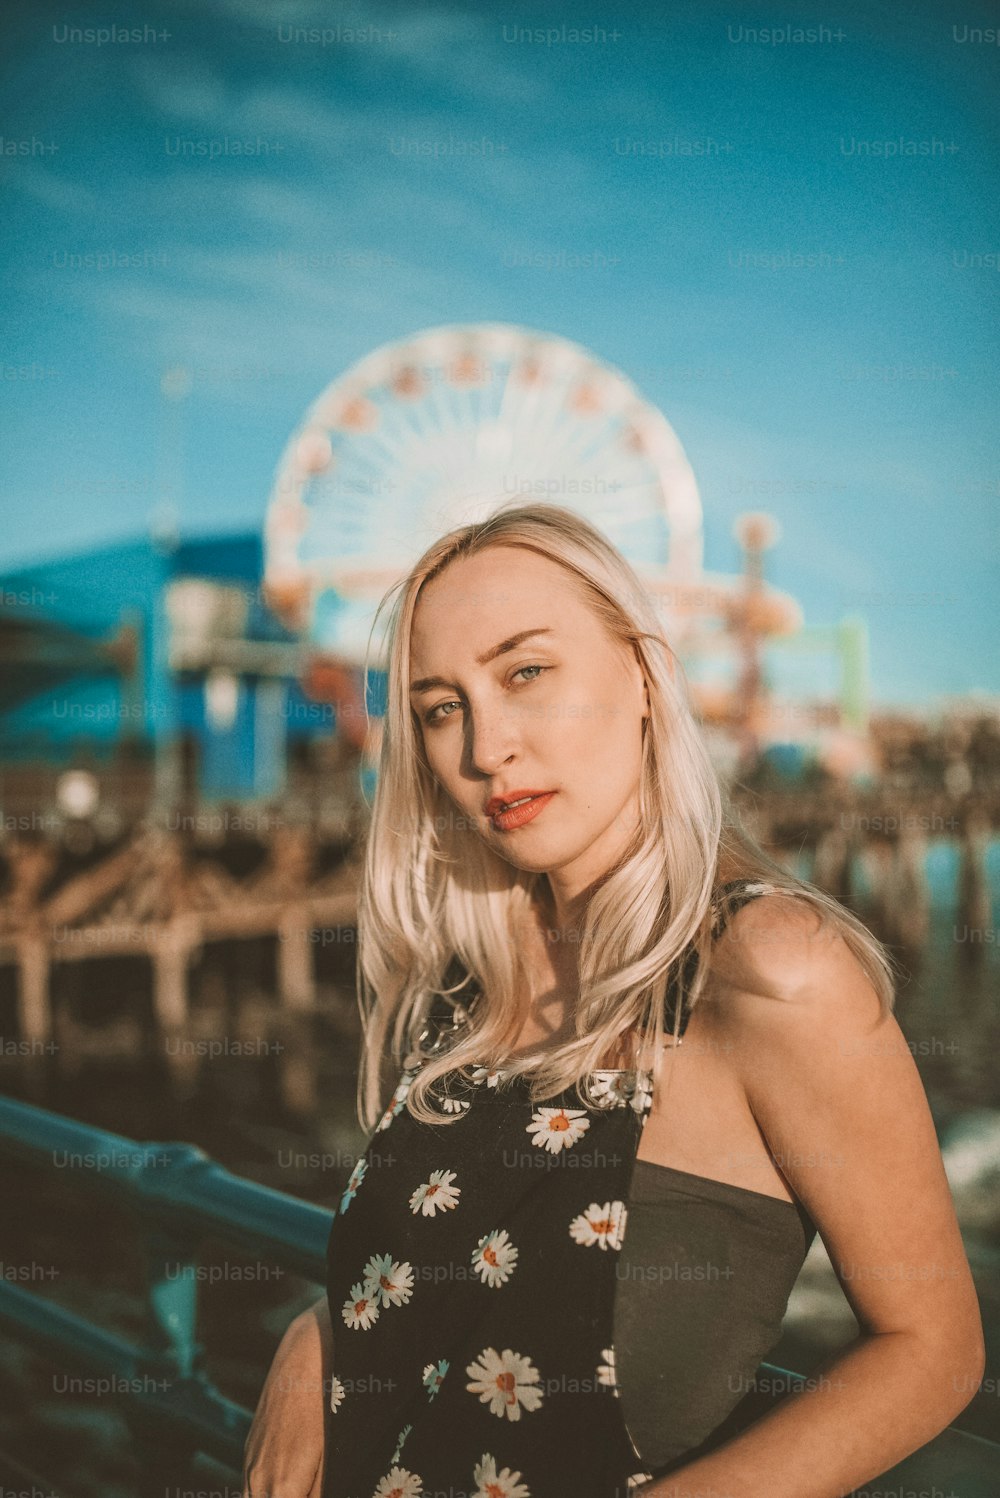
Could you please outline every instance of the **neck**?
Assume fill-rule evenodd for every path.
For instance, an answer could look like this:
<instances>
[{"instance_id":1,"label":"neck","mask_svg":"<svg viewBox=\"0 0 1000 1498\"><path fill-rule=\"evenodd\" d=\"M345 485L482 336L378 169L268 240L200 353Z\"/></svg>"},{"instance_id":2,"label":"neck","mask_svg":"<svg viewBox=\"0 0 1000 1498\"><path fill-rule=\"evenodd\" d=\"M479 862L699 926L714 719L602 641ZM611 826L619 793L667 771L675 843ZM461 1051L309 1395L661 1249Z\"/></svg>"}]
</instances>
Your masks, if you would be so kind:
<instances>
[{"instance_id":1,"label":"neck","mask_svg":"<svg viewBox=\"0 0 1000 1498\"><path fill-rule=\"evenodd\" d=\"M532 914L526 936L526 945L531 966L536 975L536 984L542 991L555 989L574 994L578 986L578 963L580 918L579 907L560 908L546 882L532 900Z\"/></svg>"},{"instance_id":2,"label":"neck","mask_svg":"<svg viewBox=\"0 0 1000 1498\"><path fill-rule=\"evenodd\" d=\"M578 939L588 902L588 891L572 896L553 885L547 875L533 895L533 906L539 927L545 932L550 933L550 940L574 944Z\"/></svg>"}]
</instances>

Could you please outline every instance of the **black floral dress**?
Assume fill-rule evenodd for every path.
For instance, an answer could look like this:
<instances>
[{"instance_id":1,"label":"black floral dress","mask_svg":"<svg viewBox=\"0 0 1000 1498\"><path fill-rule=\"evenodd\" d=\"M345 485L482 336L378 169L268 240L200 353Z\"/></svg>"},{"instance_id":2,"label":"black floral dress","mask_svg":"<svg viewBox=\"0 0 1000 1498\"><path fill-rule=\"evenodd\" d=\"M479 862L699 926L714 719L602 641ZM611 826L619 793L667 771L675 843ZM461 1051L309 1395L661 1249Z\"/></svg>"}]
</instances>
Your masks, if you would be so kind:
<instances>
[{"instance_id":1,"label":"black floral dress","mask_svg":"<svg viewBox=\"0 0 1000 1498\"><path fill-rule=\"evenodd\" d=\"M405 1107L406 1093L428 1054L414 1052L343 1193L327 1251L327 1293L333 1328L333 1380L328 1403L323 1498L622 1498L651 1479L628 1433L616 1384L612 1334L616 1267L627 1226L629 1189L636 1152L652 1103L652 1073L641 1070L603 1070L591 1074L595 1108L583 1109L572 1088L537 1105L530 1100L527 1079L481 1068L449 1073L438 1086L456 1123L436 1126L415 1121Z\"/></svg>"}]
</instances>

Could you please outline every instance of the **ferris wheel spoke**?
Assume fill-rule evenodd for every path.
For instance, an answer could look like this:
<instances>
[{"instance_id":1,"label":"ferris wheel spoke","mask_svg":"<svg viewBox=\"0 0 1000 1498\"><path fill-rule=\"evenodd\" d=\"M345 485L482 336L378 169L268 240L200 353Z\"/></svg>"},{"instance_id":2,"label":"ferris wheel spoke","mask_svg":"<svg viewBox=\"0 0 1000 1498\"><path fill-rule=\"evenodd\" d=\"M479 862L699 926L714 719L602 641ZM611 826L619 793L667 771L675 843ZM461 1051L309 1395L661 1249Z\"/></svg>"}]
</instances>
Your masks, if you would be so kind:
<instances>
[{"instance_id":1,"label":"ferris wheel spoke","mask_svg":"<svg viewBox=\"0 0 1000 1498\"><path fill-rule=\"evenodd\" d=\"M525 467L529 468L528 478L537 477L536 467L548 468L551 453L558 441L558 425L561 414L559 393L549 390L541 390L535 385L523 405L520 423L516 430L512 447L512 465L519 471Z\"/></svg>"},{"instance_id":2,"label":"ferris wheel spoke","mask_svg":"<svg viewBox=\"0 0 1000 1498\"><path fill-rule=\"evenodd\" d=\"M446 370L438 369L434 387L435 404L441 433L447 433L452 437L458 432L462 431L461 411L456 409L453 397L455 392L447 377ZM472 422L467 420L466 425L471 426Z\"/></svg>"},{"instance_id":3,"label":"ferris wheel spoke","mask_svg":"<svg viewBox=\"0 0 1000 1498\"><path fill-rule=\"evenodd\" d=\"M498 406L497 422L501 429L510 434L525 429L527 420L526 415L530 394L530 387L526 380L518 377L516 365L511 363ZM511 460L513 460L513 442L511 441Z\"/></svg>"},{"instance_id":4,"label":"ferris wheel spoke","mask_svg":"<svg viewBox=\"0 0 1000 1498\"><path fill-rule=\"evenodd\" d=\"M570 421L564 421L558 435L558 444L553 446L552 459L568 467L591 467L596 455L604 446L601 433L585 429Z\"/></svg>"},{"instance_id":5,"label":"ferris wheel spoke","mask_svg":"<svg viewBox=\"0 0 1000 1498\"><path fill-rule=\"evenodd\" d=\"M599 443L599 438L595 439L595 434L576 424L563 411L558 422L553 422L552 440L546 444L543 460L549 470L562 469L566 477L582 468L588 456Z\"/></svg>"},{"instance_id":6,"label":"ferris wheel spoke","mask_svg":"<svg viewBox=\"0 0 1000 1498\"><path fill-rule=\"evenodd\" d=\"M398 456L402 449L398 432L386 430L384 422L377 427L364 435L364 439L356 444L355 450L366 459L370 466L389 466L398 461Z\"/></svg>"},{"instance_id":7,"label":"ferris wheel spoke","mask_svg":"<svg viewBox=\"0 0 1000 1498\"><path fill-rule=\"evenodd\" d=\"M375 504L385 498L405 493L407 478L407 469L404 464L402 451L392 451L383 443L369 445L366 449L359 449L352 453L352 461L361 470L359 481Z\"/></svg>"}]
</instances>

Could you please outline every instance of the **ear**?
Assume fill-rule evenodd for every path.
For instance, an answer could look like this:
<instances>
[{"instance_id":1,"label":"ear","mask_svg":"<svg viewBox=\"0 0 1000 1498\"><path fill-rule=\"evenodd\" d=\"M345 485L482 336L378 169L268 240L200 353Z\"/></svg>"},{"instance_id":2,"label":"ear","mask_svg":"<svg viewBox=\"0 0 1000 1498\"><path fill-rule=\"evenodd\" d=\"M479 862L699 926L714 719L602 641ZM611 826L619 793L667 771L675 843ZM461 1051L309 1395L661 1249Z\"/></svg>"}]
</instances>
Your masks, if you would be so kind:
<instances>
[{"instance_id":1,"label":"ear","mask_svg":"<svg viewBox=\"0 0 1000 1498\"><path fill-rule=\"evenodd\" d=\"M632 652L634 664L639 672L643 687L643 710L641 715L644 720L650 718L651 712L648 684L636 644L632 641Z\"/></svg>"}]
</instances>

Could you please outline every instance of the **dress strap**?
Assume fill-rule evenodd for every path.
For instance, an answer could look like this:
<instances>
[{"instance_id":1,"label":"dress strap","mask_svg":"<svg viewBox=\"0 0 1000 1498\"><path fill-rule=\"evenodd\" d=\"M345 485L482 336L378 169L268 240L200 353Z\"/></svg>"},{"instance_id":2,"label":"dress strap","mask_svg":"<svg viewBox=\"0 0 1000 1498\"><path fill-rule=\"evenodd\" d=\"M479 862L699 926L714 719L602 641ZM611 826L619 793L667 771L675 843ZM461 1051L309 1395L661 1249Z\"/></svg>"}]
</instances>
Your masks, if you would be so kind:
<instances>
[{"instance_id":1,"label":"dress strap","mask_svg":"<svg viewBox=\"0 0 1000 1498\"><path fill-rule=\"evenodd\" d=\"M728 882L717 890L712 900L712 933L718 936L735 913L756 898L778 892L777 887L765 881L740 879ZM679 995L683 1004L678 1036L683 1038L691 1012L685 1002L696 975L699 959L697 950L692 948L682 960L668 987L664 1009L664 1025L669 1034L673 1032Z\"/></svg>"}]
</instances>

